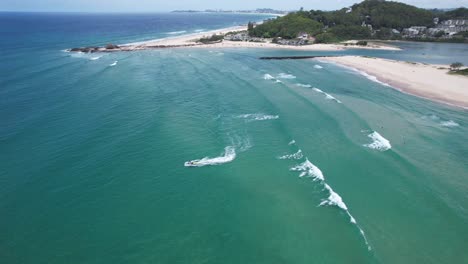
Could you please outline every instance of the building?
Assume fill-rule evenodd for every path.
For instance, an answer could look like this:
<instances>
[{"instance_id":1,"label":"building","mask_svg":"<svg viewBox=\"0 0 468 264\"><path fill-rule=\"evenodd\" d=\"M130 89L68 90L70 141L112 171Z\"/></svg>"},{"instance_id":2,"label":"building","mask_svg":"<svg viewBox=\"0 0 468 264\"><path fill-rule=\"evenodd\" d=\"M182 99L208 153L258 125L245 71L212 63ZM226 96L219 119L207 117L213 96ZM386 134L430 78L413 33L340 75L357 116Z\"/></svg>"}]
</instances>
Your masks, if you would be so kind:
<instances>
[{"instance_id":1,"label":"building","mask_svg":"<svg viewBox=\"0 0 468 264\"><path fill-rule=\"evenodd\" d=\"M448 34L453 34L451 35L464 31L468 31L468 20L446 20L438 24L436 28L440 31L443 31Z\"/></svg>"}]
</instances>

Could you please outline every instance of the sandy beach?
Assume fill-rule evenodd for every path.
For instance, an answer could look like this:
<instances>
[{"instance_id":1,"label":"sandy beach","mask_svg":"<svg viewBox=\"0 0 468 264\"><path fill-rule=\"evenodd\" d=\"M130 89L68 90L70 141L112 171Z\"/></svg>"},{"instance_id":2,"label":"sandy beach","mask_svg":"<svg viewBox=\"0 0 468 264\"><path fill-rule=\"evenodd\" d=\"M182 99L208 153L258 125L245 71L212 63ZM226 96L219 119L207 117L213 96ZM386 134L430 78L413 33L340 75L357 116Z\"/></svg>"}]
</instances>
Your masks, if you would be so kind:
<instances>
[{"instance_id":1,"label":"sandy beach","mask_svg":"<svg viewBox=\"0 0 468 264\"><path fill-rule=\"evenodd\" d=\"M397 47L387 45L383 45L375 43L371 43L367 46L361 46L338 44L318 44L299 46L281 45L269 42L264 43L260 42L252 42L230 41L225 40L219 43L207 44L200 44L197 40L204 37L209 37L215 34L225 34L229 32L247 30L247 26L235 26L237 27L232 27L209 31L160 39L151 40L142 42L120 45L122 51L142 50L156 48L173 48L182 47L205 48L257 48L280 49L312 51L333 51L349 49L370 49L393 50L401 50Z\"/></svg>"},{"instance_id":2,"label":"sandy beach","mask_svg":"<svg viewBox=\"0 0 468 264\"><path fill-rule=\"evenodd\" d=\"M335 57L321 58L321 60L335 63L354 68L367 73L376 77L381 81L388 84L394 88L406 93L443 103L468 109L468 77L464 76L448 74L449 70L449 65L431 65L419 63L404 62L379 58L374 58L354 56L343 56L341 57Z\"/></svg>"}]
</instances>

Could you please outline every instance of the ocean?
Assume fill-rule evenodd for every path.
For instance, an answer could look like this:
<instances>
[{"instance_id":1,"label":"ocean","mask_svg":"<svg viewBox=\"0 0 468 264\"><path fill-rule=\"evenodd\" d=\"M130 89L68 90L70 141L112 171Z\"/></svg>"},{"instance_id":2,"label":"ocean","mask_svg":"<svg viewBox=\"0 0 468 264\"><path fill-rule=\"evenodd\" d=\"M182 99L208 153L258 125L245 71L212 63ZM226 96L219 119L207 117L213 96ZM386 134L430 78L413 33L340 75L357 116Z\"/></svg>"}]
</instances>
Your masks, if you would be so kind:
<instances>
[{"instance_id":1,"label":"ocean","mask_svg":"<svg viewBox=\"0 0 468 264\"><path fill-rule=\"evenodd\" d=\"M468 116L466 111L402 93L361 72L316 60L262 61L260 56L353 54L429 63L449 63L462 60L467 64L468 44L397 43L404 51L349 50L338 52L313 52L257 49L171 49L105 54L80 54L63 52L67 48L89 45L118 44L172 36L260 21L268 16L233 14L117 14L0 13L0 161L0 258L2 263L370 263L467 263L468 256Z\"/></svg>"}]
</instances>

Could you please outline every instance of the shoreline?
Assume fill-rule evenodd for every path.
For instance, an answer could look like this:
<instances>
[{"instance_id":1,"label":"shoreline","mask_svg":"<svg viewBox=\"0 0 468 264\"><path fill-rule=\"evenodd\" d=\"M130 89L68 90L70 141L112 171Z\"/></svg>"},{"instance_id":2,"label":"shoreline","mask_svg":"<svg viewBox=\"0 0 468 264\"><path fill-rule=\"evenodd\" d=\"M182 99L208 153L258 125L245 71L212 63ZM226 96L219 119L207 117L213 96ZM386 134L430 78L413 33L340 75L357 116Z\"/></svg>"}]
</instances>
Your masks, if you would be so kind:
<instances>
[{"instance_id":1,"label":"shoreline","mask_svg":"<svg viewBox=\"0 0 468 264\"><path fill-rule=\"evenodd\" d=\"M326 57L320 58L321 61L328 62L363 72L376 77L380 83L404 93L447 105L468 110L468 77L449 74L449 66L407 62L380 58L353 56L342 56L340 57Z\"/></svg>"},{"instance_id":2,"label":"shoreline","mask_svg":"<svg viewBox=\"0 0 468 264\"><path fill-rule=\"evenodd\" d=\"M342 44L315 44L299 46L286 45L282 45L269 42L255 42L233 41L223 40L216 43L204 44L197 42L198 39L215 35L224 34L235 31L247 31L247 25L242 25L213 30L170 37L160 39L156 39L138 42L123 44L111 49L107 49L104 47L97 47L77 48L71 49L68 51L79 52L107 52L130 51L134 51L154 49L175 48L255 48L278 49L309 51L337 51L349 49L387 50L394 51L400 51L401 49L397 47L388 45L380 45L374 42L367 46L348 45Z\"/></svg>"}]
</instances>

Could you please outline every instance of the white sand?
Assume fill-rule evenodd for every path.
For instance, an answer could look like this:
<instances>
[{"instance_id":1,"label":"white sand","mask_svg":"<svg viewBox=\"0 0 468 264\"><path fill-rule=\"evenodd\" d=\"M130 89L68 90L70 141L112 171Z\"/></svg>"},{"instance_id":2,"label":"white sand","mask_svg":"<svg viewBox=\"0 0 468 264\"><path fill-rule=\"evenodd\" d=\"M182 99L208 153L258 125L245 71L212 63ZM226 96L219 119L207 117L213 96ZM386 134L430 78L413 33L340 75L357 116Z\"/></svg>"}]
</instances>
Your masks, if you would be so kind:
<instances>
[{"instance_id":1,"label":"white sand","mask_svg":"<svg viewBox=\"0 0 468 264\"><path fill-rule=\"evenodd\" d=\"M267 48L296 50L313 51L331 51L342 50L350 48L371 49L396 50L400 50L399 48L386 45L371 44L365 47L355 46L347 46L339 44L319 44L300 46L296 46L280 45L272 43L245 42L235 41L227 41L225 40L220 43L208 44L202 44L195 42L200 38L212 36L214 34L225 34L229 32L247 30L247 26L239 26L204 32L161 39L147 41L136 43L131 43L120 46L126 50L135 50L151 48L155 46L164 47L176 47L187 46L199 48Z\"/></svg>"},{"instance_id":2,"label":"white sand","mask_svg":"<svg viewBox=\"0 0 468 264\"><path fill-rule=\"evenodd\" d=\"M344 56L342 57L334 57L322 58L321 60L332 62L357 69L377 77L381 81L389 84L393 87L407 93L435 101L468 109L468 77L464 76L448 74L449 70L449 66L437 65L430 65L418 63L413 63L377 58L372 58L353 56Z\"/></svg>"}]
</instances>

